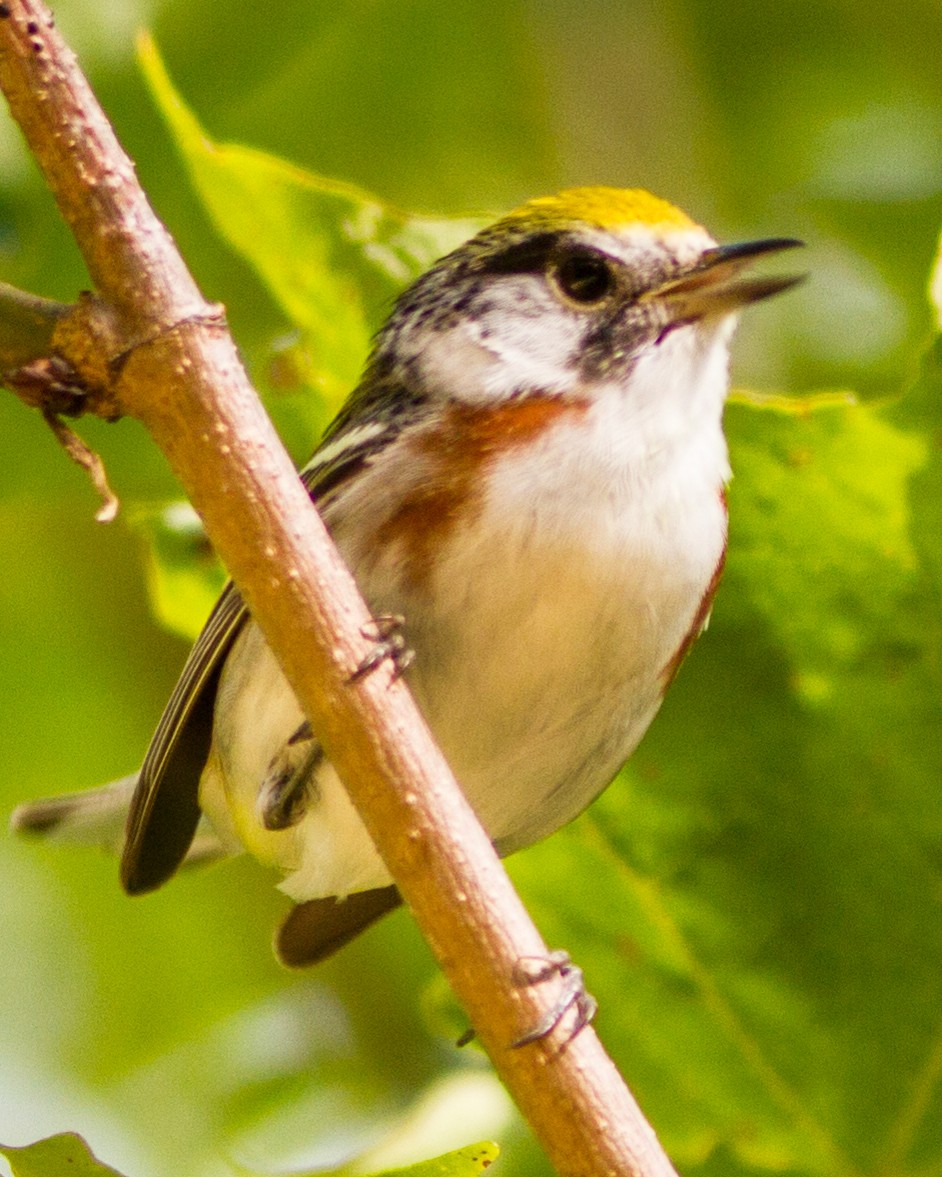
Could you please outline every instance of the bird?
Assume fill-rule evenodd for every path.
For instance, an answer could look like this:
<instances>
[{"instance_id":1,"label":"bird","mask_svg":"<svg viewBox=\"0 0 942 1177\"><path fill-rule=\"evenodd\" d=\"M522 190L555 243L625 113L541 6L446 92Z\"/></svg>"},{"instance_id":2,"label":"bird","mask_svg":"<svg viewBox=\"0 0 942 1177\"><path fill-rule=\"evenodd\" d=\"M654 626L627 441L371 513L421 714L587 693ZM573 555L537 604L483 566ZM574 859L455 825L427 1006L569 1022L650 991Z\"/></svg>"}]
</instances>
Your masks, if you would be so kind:
<instances>
[{"instance_id":1,"label":"bird","mask_svg":"<svg viewBox=\"0 0 942 1177\"><path fill-rule=\"evenodd\" d=\"M707 621L726 558L729 461L722 420L729 384L730 343L741 309L792 287L801 277L749 273L756 261L801 244L782 236L723 246L678 207L641 189L582 187L530 199L438 261L401 294L375 340L362 377L300 475L375 616L376 662L391 655L499 854L508 855L550 835L582 812L615 778L652 722L682 661ZM122 886L132 895L160 887L182 864L246 850L281 873L281 888L295 903L275 937L280 960L298 968L324 959L401 902L395 884L235 585L228 584L214 608L171 695L139 772L98 790L26 803L12 817L18 831L122 841Z\"/></svg>"}]
</instances>

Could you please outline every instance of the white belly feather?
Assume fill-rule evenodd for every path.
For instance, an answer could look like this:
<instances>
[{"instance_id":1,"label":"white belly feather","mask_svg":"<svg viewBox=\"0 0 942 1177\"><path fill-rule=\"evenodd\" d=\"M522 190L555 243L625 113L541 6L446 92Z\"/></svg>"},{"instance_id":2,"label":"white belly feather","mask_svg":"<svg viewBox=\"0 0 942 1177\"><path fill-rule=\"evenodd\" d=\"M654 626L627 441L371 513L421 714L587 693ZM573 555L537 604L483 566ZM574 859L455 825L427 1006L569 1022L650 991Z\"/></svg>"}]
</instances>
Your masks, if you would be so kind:
<instances>
[{"instance_id":1,"label":"white belly feather","mask_svg":"<svg viewBox=\"0 0 942 1177\"><path fill-rule=\"evenodd\" d=\"M334 531L374 612L402 612L416 660L408 678L421 707L481 820L503 853L536 841L575 816L606 786L633 750L660 706L667 669L693 624L725 548L726 520L720 492L728 473L719 419L706 428L701 420L694 441L676 437L665 451L645 451L610 419L604 402L579 427L589 431L576 456L564 430L551 430L528 455L494 465L488 494L476 515L443 552L432 582L419 591L404 583L393 552L361 551L341 523ZM249 625L228 660L219 691L214 749L201 784L201 803L216 826L235 833L250 851L288 874L282 888L297 900L384 886L390 877L331 767L318 769L315 796L298 825L276 833L262 829L256 811L257 792L271 760L303 721L297 704L255 626ZM389 482L381 456L370 476ZM361 492L395 497L396 486L373 492L364 482Z\"/></svg>"}]
</instances>

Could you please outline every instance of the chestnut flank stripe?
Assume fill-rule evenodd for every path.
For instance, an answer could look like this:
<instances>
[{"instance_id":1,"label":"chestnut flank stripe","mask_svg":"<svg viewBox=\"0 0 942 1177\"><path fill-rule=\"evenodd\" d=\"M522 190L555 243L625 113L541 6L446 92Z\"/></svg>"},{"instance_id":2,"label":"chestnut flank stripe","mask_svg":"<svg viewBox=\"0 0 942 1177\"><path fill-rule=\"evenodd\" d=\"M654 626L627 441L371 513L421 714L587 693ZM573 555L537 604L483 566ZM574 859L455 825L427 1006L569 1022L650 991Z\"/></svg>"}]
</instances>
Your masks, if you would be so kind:
<instances>
[{"instance_id":1,"label":"chestnut flank stripe","mask_svg":"<svg viewBox=\"0 0 942 1177\"><path fill-rule=\"evenodd\" d=\"M715 595L719 585L725 565L727 552L726 539L710 581L701 599L690 628L677 649L661 672L661 679L665 693L676 676L686 656L706 625ZM721 489L719 495L724 513L728 513L725 489Z\"/></svg>"},{"instance_id":2,"label":"chestnut flank stripe","mask_svg":"<svg viewBox=\"0 0 942 1177\"><path fill-rule=\"evenodd\" d=\"M393 515L378 530L374 541L381 546L393 544L402 549L407 579L415 589L428 588L433 555L461 519L480 508L481 490L487 477L487 468L502 454L533 441L563 418L584 414L588 406L584 401L534 394L496 406L449 405L434 432L418 432L411 444L414 457L426 472L422 482L409 493Z\"/></svg>"}]
</instances>

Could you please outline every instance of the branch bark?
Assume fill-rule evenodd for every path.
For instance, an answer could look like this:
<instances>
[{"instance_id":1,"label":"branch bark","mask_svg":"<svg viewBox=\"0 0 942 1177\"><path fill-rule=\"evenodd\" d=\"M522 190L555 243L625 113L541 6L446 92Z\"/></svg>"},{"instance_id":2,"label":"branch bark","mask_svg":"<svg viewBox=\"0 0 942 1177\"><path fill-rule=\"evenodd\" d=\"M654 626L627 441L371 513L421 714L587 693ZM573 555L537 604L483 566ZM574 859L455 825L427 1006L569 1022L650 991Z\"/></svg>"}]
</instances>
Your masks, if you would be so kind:
<instances>
[{"instance_id":1,"label":"branch bark","mask_svg":"<svg viewBox=\"0 0 942 1177\"><path fill-rule=\"evenodd\" d=\"M4 282L0 282L0 371L5 372L22 366L48 354L53 333L58 323L70 309L67 305L22 292Z\"/></svg>"},{"instance_id":2,"label":"branch bark","mask_svg":"<svg viewBox=\"0 0 942 1177\"><path fill-rule=\"evenodd\" d=\"M547 951L402 683L381 671L351 686L350 675L365 655L367 611L247 379L219 308L205 302L165 229L153 213L106 119L46 8L35 0L0 2L0 85L78 243L99 297L81 303L57 332L57 348L88 383L97 412L138 417L165 453L262 629L500 1075L561 1174L591 1177L621 1173L642 1177L672 1177L671 1164L591 1028L561 1048L550 1038L515 1050L509 1045L539 1021L555 998L553 984L522 988L513 978L517 960Z\"/></svg>"}]
</instances>

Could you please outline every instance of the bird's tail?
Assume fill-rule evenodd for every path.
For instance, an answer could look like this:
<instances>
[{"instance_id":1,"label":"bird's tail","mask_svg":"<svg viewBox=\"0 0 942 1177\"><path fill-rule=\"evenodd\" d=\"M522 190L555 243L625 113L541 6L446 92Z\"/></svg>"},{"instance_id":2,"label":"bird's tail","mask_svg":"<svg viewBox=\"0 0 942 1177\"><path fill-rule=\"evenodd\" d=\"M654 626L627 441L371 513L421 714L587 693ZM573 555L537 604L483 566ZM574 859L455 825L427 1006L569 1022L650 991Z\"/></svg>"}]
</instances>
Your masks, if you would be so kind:
<instances>
[{"instance_id":1,"label":"bird's tail","mask_svg":"<svg viewBox=\"0 0 942 1177\"><path fill-rule=\"evenodd\" d=\"M124 844L127 813L138 781L138 774L134 773L98 788L31 801L18 806L11 815L10 828L15 833L71 844L97 847L119 855ZM219 838L214 834L204 819L201 823L184 865L193 865L225 856L227 852Z\"/></svg>"}]
</instances>

